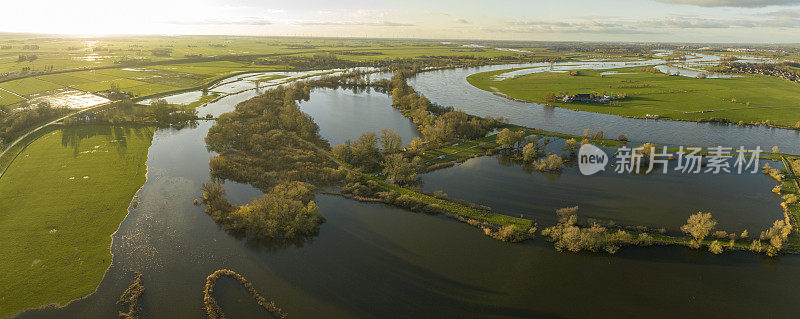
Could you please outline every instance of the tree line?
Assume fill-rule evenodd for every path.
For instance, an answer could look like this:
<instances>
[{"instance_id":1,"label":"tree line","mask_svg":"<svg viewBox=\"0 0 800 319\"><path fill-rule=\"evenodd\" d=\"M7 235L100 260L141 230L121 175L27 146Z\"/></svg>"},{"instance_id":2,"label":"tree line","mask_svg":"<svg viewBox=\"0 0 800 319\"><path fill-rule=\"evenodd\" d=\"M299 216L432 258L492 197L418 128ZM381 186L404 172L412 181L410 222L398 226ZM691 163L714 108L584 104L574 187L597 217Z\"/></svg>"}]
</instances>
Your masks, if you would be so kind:
<instances>
[{"instance_id":1,"label":"tree line","mask_svg":"<svg viewBox=\"0 0 800 319\"><path fill-rule=\"evenodd\" d=\"M21 108L13 109L7 106L0 106L0 149L4 148L5 144L14 140L26 133L30 128L53 120L68 113L69 109L58 107L52 107L50 103L46 102L41 102L34 105L23 104Z\"/></svg>"}]
</instances>

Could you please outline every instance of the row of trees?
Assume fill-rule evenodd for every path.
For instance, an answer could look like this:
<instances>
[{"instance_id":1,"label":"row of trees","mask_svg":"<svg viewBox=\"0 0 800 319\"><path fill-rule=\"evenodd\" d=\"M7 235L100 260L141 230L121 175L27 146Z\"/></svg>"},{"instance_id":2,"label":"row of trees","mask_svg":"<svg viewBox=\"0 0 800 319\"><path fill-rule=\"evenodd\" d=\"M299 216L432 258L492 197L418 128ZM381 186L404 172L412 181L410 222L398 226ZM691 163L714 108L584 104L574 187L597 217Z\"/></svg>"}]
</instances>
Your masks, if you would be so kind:
<instances>
[{"instance_id":1,"label":"row of trees","mask_svg":"<svg viewBox=\"0 0 800 319\"><path fill-rule=\"evenodd\" d=\"M541 234L554 243L555 247L558 251L568 251L573 252L588 251L595 252L604 251L613 254L619 250L622 246L631 245L649 246L653 244L654 239L646 233L641 233L637 235L632 234L624 230L610 231L605 227L595 222L587 227L578 225L578 218L576 214L578 206L558 209L556 212L559 217L557 225L543 229Z\"/></svg>"},{"instance_id":2,"label":"row of trees","mask_svg":"<svg viewBox=\"0 0 800 319\"><path fill-rule=\"evenodd\" d=\"M42 102L35 105L31 105L23 104L21 108L13 109L7 106L0 106L0 149L2 149L6 143L13 141L33 127L47 122L69 113L69 110L65 108L58 108L52 107L50 103Z\"/></svg>"},{"instance_id":3,"label":"row of trees","mask_svg":"<svg viewBox=\"0 0 800 319\"><path fill-rule=\"evenodd\" d=\"M140 105L135 103L129 99L116 101L107 107L101 108L97 110L85 112L69 118L65 120L65 124L123 124L127 123L144 124L154 124L160 127L167 127L171 126L179 128L193 124L198 118L198 112L193 108L188 108L178 105L172 105L161 99L154 101L149 105Z\"/></svg>"},{"instance_id":4,"label":"row of trees","mask_svg":"<svg viewBox=\"0 0 800 319\"><path fill-rule=\"evenodd\" d=\"M645 231L632 234L624 230L610 230L596 222L592 222L587 226L581 226L578 222L577 212L578 206L556 210L558 220L557 225L543 229L541 233L550 241L555 242L555 248L560 251L580 252L585 250L594 252L603 251L613 254L621 247L627 245L638 245L647 246L653 244L655 239ZM721 254L726 247L733 249L737 239L748 239L748 233L746 229L739 235L722 231L713 231L717 224L710 213L699 212L689 216L686 224L681 227L681 231L690 237L689 246L693 248L708 246L709 251L715 254ZM769 228L761 233L759 238L753 239L749 246L750 250L758 253L762 252L769 256L775 256L780 253L791 231L792 227L788 218L782 220L778 220ZM705 240L710 234L717 238L709 242Z\"/></svg>"},{"instance_id":5,"label":"row of trees","mask_svg":"<svg viewBox=\"0 0 800 319\"><path fill-rule=\"evenodd\" d=\"M414 70L398 70L390 80L382 80L377 84L391 93L394 107L398 109L418 126L422 137L411 143L412 149L418 151L423 149L437 147L447 142L455 140L473 139L485 136L489 131L506 123L501 119L495 119L490 117L484 118L469 115L462 111L455 110L432 103L425 97L415 91L412 87L408 85L406 79L413 74Z\"/></svg>"},{"instance_id":6,"label":"row of trees","mask_svg":"<svg viewBox=\"0 0 800 319\"><path fill-rule=\"evenodd\" d=\"M543 172L547 172L560 171L564 168L565 164L576 157L579 146L589 142L587 138L580 142L573 138L566 140L561 149L565 152L562 156L554 153L545 152L545 147L549 144L550 140L539 135L534 134L530 135L522 130L510 130L506 128L497 133L497 142L503 150L507 156L514 160L520 161L531 168Z\"/></svg>"},{"instance_id":7,"label":"row of trees","mask_svg":"<svg viewBox=\"0 0 800 319\"><path fill-rule=\"evenodd\" d=\"M762 231L758 239L754 239L748 248L755 252L763 252L769 256L775 256L779 254L792 229L791 223L787 216L785 220L778 220L774 222L773 226L766 230ZM686 224L681 227L682 231L690 236L691 240L689 246L695 248L701 248L705 239L712 231L717 224L717 221L713 219L711 213L699 212L689 216ZM717 240L713 240L709 245L709 250L713 253L718 254L723 251L723 245ZM729 235L728 247L733 248L736 237ZM716 231L715 236L721 239L726 232ZM745 229L739 238L745 239L749 235ZM767 242L765 245L763 241Z\"/></svg>"},{"instance_id":8,"label":"row of trees","mask_svg":"<svg viewBox=\"0 0 800 319\"><path fill-rule=\"evenodd\" d=\"M412 184L416 179L416 174L422 166L422 160L418 155L408 160L402 153L402 140L395 130L383 129L380 137L372 132L365 132L355 142L347 141L334 147L332 152L335 157L364 172L375 172L381 170L387 180L401 185Z\"/></svg>"}]
</instances>

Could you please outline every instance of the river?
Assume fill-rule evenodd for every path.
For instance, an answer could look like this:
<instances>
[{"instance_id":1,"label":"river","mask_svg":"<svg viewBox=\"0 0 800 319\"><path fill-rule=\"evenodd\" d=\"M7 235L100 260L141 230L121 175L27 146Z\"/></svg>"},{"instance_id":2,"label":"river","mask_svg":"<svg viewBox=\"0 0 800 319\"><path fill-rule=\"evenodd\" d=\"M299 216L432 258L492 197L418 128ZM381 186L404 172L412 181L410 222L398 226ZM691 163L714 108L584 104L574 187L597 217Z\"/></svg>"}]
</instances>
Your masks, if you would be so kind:
<instances>
[{"instance_id":1,"label":"river","mask_svg":"<svg viewBox=\"0 0 800 319\"><path fill-rule=\"evenodd\" d=\"M742 252L728 252L719 256L682 247L625 248L615 255L558 253L541 237L517 245L495 241L472 227L438 216L413 213L379 204L357 202L330 195L316 195L320 213L326 218L319 235L308 241L287 246L244 240L218 227L193 200L201 195L200 184L209 180L208 159L214 155L206 150L204 139L213 122L201 122L195 128L157 130L148 158L148 179L139 193L140 206L133 208L113 237L113 262L96 293L63 307L26 311L22 318L108 318L117 316L117 300L138 271L147 290L142 298L144 318L203 318L202 291L206 276L223 267L243 274L268 299L273 300L294 318L480 317L540 317L563 318L600 317L794 317L800 310L794 292L800 284L800 255L771 259ZM453 196L499 206L506 211L543 219L552 208L573 202L600 216L635 222L651 217L672 227L686 212L670 212L705 205L727 212L720 215L726 226L739 227L734 217L763 226L778 212L771 194L749 194L756 191L768 192L770 184L763 176L745 177L753 185L730 185L684 203L686 189L699 190L714 184L710 177L662 176L601 176L583 189L584 181L570 168L557 178L525 173L520 166L503 164L495 157L484 157L423 176L424 188L441 188ZM508 116L515 123L578 134L586 127L603 129L612 134L627 133L634 139L700 144L768 142L770 134L783 149L798 146L794 132L688 123L643 121L590 113L545 109L537 105L509 101L467 86L464 75L498 67L425 72L410 81L432 100L474 113ZM327 89L314 91L311 100L300 105L319 122L325 137L338 142L356 138L360 131L376 131L377 127L358 125L371 118L383 118L382 125L399 130L405 140L416 134L405 130L411 125L378 93L358 93ZM218 301L230 318L266 316L239 286L224 278L217 287ZM258 94L252 90L222 98L201 108L198 113L217 115L228 112L238 103ZM258 189L230 182L225 184L230 200L240 204L260 195ZM667 207L636 213L661 199L668 201ZM350 115L353 119L338 125L325 119ZM580 193L563 200L551 198L574 190ZM248 86L228 82L226 90L237 91ZM630 211L615 213L611 208L620 203ZM620 196L611 186L633 192ZM723 177L725 183L738 182L737 177ZM653 198L656 191L665 191L663 198ZM638 182L649 186L633 190ZM759 216L754 209L761 207L765 213ZM717 141L728 131L732 136ZM742 191L752 196L739 199Z\"/></svg>"}]
</instances>

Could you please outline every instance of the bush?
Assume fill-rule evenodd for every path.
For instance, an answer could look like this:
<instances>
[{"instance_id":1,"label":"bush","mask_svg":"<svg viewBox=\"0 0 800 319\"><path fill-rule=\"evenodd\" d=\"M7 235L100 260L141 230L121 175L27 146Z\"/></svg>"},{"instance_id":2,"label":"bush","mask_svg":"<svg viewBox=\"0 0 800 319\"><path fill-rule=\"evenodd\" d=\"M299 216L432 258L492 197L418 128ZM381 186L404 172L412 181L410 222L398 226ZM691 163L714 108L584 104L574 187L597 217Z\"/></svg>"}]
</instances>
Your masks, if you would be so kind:
<instances>
[{"instance_id":1,"label":"bush","mask_svg":"<svg viewBox=\"0 0 800 319\"><path fill-rule=\"evenodd\" d=\"M567 152L566 156L570 158L574 158L576 156L581 144L580 142L573 138L569 138L571 139L566 140L562 148L563 151Z\"/></svg>"},{"instance_id":2,"label":"bush","mask_svg":"<svg viewBox=\"0 0 800 319\"><path fill-rule=\"evenodd\" d=\"M755 239L749 247L750 250L754 252L759 253L763 250L763 246L761 241L757 239Z\"/></svg>"},{"instance_id":3,"label":"bush","mask_svg":"<svg viewBox=\"0 0 800 319\"><path fill-rule=\"evenodd\" d=\"M723 248L721 244L716 240L714 240L709 246L709 251L714 254L720 254L723 252Z\"/></svg>"},{"instance_id":4,"label":"bush","mask_svg":"<svg viewBox=\"0 0 800 319\"><path fill-rule=\"evenodd\" d=\"M544 172L549 171L559 171L563 169L564 165L564 160L559 156L552 153L548 153L544 158L540 159L533 163L533 165L536 170Z\"/></svg>"},{"instance_id":5,"label":"bush","mask_svg":"<svg viewBox=\"0 0 800 319\"><path fill-rule=\"evenodd\" d=\"M520 230L514 225L508 225L506 226L501 226L495 233L491 233L491 237L506 242L519 242L524 240L528 238L528 234L524 231Z\"/></svg>"},{"instance_id":6,"label":"bush","mask_svg":"<svg viewBox=\"0 0 800 319\"><path fill-rule=\"evenodd\" d=\"M691 236L693 240L690 242L690 246L694 248L699 248L703 240L717 224L717 223L712 217L710 213L699 212L692 215L687 219L687 223L680 228L685 233Z\"/></svg>"},{"instance_id":7,"label":"bush","mask_svg":"<svg viewBox=\"0 0 800 319\"><path fill-rule=\"evenodd\" d=\"M220 183L216 182L203 183L203 203L207 205L206 211L216 221L229 229L243 232L250 238L262 239L266 238L281 239L293 239L316 234L324 218L317 211L317 207L311 199L313 195L313 185L301 182L289 182L276 185L272 190L261 197L244 206L231 205L224 197L224 189Z\"/></svg>"}]
</instances>

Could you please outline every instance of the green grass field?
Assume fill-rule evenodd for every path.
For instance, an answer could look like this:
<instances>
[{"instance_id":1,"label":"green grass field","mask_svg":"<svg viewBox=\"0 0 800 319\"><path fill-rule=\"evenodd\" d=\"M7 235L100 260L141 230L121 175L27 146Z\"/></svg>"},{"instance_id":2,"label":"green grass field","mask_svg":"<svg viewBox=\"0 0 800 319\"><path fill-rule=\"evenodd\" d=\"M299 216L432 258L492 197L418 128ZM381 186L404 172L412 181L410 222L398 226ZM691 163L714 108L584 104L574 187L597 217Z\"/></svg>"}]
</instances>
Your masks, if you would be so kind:
<instances>
[{"instance_id":1,"label":"green grass field","mask_svg":"<svg viewBox=\"0 0 800 319\"><path fill-rule=\"evenodd\" d=\"M544 103L543 96L551 92L557 95L586 93L629 94L629 99L618 101L619 105L552 102L554 106L593 112L629 116L657 115L663 118L692 121L719 118L737 122L742 121L749 123L771 120L780 125L794 126L800 119L800 84L765 76L748 76L724 79L701 79L640 72L639 68L614 69L620 74L600 74L609 70L581 70L579 76L571 76L566 73L547 72L530 74L499 81L494 80L493 76L509 71L504 70L473 74L468 77L468 82L481 89L525 101ZM761 108L779 106L783 108Z\"/></svg>"},{"instance_id":2,"label":"green grass field","mask_svg":"<svg viewBox=\"0 0 800 319\"><path fill-rule=\"evenodd\" d=\"M145 181L147 152L153 137L153 129L148 127L81 126L61 128L47 134L34 142L12 163L7 172L0 180L0 227L4 240L0 241L0 250L4 255L0 262L0 317L5 317L28 308L54 303L62 304L89 294L96 289L111 261L110 247L111 237L127 214L127 209L134 195Z\"/></svg>"}]
</instances>

